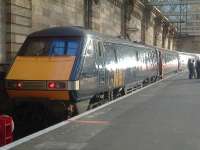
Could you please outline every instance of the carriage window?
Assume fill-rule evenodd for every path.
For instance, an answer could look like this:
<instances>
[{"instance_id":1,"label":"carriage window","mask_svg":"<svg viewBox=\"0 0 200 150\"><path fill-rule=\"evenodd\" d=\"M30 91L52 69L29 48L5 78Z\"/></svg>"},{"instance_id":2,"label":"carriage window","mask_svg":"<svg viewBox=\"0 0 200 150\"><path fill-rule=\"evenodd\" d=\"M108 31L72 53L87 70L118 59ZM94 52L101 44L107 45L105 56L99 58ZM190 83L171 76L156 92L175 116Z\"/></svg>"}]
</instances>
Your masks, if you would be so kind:
<instances>
[{"instance_id":1,"label":"carriage window","mask_svg":"<svg viewBox=\"0 0 200 150\"><path fill-rule=\"evenodd\" d=\"M112 46L110 43L104 43L105 51L106 49L105 57L105 61L106 67L108 70L112 70L112 71L116 69L117 67L117 61L116 50L113 44Z\"/></svg>"},{"instance_id":2,"label":"carriage window","mask_svg":"<svg viewBox=\"0 0 200 150\"><path fill-rule=\"evenodd\" d=\"M102 55L103 47L101 43L99 41L98 43L98 51L99 57L104 57Z\"/></svg>"},{"instance_id":3,"label":"carriage window","mask_svg":"<svg viewBox=\"0 0 200 150\"><path fill-rule=\"evenodd\" d=\"M94 50L94 45L93 41L90 41L87 46L87 49L85 54L84 55L84 60L81 76L82 78L86 78L84 77L88 78L96 76L96 69L95 62L96 62Z\"/></svg>"},{"instance_id":4,"label":"carriage window","mask_svg":"<svg viewBox=\"0 0 200 150\"><path fill-rule=\"evenodd\" d=\"M114 46L112 45L104 45L106 50L106 62L108 63L112 63L117 62L117 58Z\"/></svg>"}]
</instances>

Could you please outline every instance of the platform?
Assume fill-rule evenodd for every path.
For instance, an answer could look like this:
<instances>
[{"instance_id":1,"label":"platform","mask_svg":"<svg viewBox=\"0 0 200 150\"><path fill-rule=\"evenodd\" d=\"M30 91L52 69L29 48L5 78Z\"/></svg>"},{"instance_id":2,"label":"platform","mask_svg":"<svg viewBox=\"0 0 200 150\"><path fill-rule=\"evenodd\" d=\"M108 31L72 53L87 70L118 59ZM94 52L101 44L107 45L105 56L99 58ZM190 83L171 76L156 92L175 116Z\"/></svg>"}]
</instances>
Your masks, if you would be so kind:
<instances>
[{"instance_id":1,"label":"platform","mask_svg":"<svg viewBox=\"0 0 200 150\"><path fill-rule=\"evenodd\" d=\"M150 86L142 90L122 99L122 98L111 104L84 114L68 121L61 123L50 128L27 137L3 148L10 148L13 150L79 150L200 150L200 80L187 80L187 73L182 73Z\"/></svg>"}]
</instances>

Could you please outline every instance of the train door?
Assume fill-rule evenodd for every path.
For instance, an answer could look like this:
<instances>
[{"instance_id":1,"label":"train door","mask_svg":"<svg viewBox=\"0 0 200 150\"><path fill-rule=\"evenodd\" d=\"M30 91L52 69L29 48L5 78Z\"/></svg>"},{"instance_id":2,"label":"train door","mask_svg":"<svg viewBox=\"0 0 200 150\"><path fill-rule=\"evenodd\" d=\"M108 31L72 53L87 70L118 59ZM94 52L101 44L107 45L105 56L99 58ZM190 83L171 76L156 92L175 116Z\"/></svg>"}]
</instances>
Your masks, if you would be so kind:
<instances>
[{"instance_id":1,"label":"train door","mask_svg":"<svg viewBox=\"0 0 200 150\"><path fill-rule=\"evenodd\" d=\"M159 64L159 74L160 78L163 78L163 61L162 56L163 58L162 53L163 52L159 51L158 52L159 56L158 54L159 58L158 57L159 61L158 60Z\"/></svg>"},{"instance_id":2,"label":"train door","mask_svg":"<svg viewBox=\"0 0 200 150\"><path fill-rule=\"evenodd\" d=\"M106 86L110 92L114 87L115 89L115 80L114 75L116 70L117 60L116 51L112 44L108 43L105 43L104 46L106 50L105 56L105 60L106 66L105 64L106 72Z\"/></svg>"},{"instance_id":3,"label":"train door","mask_svg":"<svg viewBox=\"0 0 200 150\"><path fill-rule=\"evenodd\" d=\"M98 71L98 86L100 91L101 89L101 91L105 89L105 84L106 80L105 82L106 77L104 76L106 76L105 71L105 63L104 58L105 56L103 44L99 41L96 41L95 47L96 49L96 63Z\"/></svg>"},{"instance_id":4,"label":"train door","mask_svg":"<svg viewBox=\"0 0 200 150\"><path fill-rule=\"evenodd\" d=\"M157 74L156 75L158 78L160 74L160 67L159 69L160 65L159 67L160 63L160 58L159 49L155 49L155 57L156 57L154 62Z\"/></svg>"}]
</instances>

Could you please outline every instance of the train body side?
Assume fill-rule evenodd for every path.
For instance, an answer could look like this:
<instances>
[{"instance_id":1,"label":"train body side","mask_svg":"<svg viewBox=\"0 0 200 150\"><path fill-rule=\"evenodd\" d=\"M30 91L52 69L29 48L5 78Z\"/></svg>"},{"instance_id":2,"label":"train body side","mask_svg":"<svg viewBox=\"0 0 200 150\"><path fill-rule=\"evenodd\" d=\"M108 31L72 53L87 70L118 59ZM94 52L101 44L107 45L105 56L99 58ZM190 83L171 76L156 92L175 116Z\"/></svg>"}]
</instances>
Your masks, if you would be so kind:
<instances>
[{"instance_id":1,"label":"train body side","mask_svg":"<svg viewBox=\"0 0 200 150\"><path fill-rule=\"evenodd\" d=\"M118 91L122 90L126 93L130 89L134 88L145 81L155 80L159 76L158 63L159 58L158 57L158 53L156 49L149 48L132 44L123 43L119 43L111 41L105 41L96 37L89 37L85 50L82 55L82 60L81 67L79 75L80 85L80 90L74 92L75 98L79 100L86 99L90 99L95 96L99 94L105 93L110 91L114 91L118 92Z\"/></svg>"}]
</instances>

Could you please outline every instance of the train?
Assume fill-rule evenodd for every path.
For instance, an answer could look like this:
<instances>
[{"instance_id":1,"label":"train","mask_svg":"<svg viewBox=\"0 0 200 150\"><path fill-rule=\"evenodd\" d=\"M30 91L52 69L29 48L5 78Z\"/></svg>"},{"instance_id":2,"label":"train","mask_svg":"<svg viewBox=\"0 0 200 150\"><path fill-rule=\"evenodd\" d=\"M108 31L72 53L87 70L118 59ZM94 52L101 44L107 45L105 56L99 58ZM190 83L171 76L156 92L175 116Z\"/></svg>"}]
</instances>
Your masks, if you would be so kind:
<instances>
[{"instance_id":1,"label":"train","mask_svg":"<svg viewBox=\"0 0 200 150\"><path fill-rule=\"evenodd\" d=\"M28 110L35 108L35 113L41 115L46 113L39 112L39 108L56 113L55 118L69 118L80 113L93 108L99 105L129 93L145 85L156 81L166 76L171 73L186 69L188 59L196 59L197 55L193 54L162 49L108 36L79 27L54 27L35 32L29 35L20 49L6 77L6 89L9 96L12 100L15 106L25 106L25 104L29 104ZM29 114L21 107L20 113ZM34 104L46 105L41 107ZM47 113L46 118L51 113Z\"/></svg>"}]
</instances>

